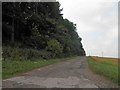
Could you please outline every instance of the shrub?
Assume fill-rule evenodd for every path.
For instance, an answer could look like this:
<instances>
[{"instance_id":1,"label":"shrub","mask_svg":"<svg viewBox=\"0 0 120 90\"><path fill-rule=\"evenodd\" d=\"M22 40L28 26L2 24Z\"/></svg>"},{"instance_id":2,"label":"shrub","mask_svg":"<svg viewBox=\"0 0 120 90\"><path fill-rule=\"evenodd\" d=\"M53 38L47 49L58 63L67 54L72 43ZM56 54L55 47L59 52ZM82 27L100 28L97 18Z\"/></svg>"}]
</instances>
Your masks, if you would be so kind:
<instances>
[{"instance_id":1,"label":"shrub","mask_svg":"<svg viewBox=\"0 0 120 90\"><path fill-rule=\"evenodd\" d=\"M46 48L47 50L52 52L53 53L53 57L58 56L60 56L61 55L63 51L63 47L60 43L60 41L59 43L56 39L52 39L48 41L47 44L48 46Z\"/></svg>"},{"instance_id":2,"label":"shrub","mask_svg":"<svg viewBox=\"0 0 120 90\"><path fill-rule=\"evenodd\" d=\"M43 50L28 49L26 48L22 49L24 48L19 48L13 47L15 48L11 47L3 47L3 53L2 54L3 60L28 60L43 59L48 59L52 57L50 52Z\"/></svg>"}]
</instances>

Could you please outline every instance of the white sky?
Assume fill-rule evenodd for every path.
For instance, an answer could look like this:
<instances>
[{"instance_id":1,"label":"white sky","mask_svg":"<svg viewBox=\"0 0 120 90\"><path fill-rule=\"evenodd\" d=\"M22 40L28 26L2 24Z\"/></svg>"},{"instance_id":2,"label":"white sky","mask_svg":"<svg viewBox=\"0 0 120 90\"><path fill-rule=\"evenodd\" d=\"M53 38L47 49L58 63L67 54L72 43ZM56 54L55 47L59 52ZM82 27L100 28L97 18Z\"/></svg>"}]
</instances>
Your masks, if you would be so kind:
<instances>
[{"instance_id":1,"label":"white sky","mask_svg":"<svg viewBox=\"0 0 120 90\"><path fill-rule=\"evenodd\" d=\"M82 39L82 43L87 55L89 55L102 56L102 52L103 52L103 56L107 57L118 57L118 1L120 0L56 0L60 2L61 6L63 9L62 13L64 14L63 17L68 19L76 24L77 24L77 31L79 35Z\"/></svg>"}]
</instances>

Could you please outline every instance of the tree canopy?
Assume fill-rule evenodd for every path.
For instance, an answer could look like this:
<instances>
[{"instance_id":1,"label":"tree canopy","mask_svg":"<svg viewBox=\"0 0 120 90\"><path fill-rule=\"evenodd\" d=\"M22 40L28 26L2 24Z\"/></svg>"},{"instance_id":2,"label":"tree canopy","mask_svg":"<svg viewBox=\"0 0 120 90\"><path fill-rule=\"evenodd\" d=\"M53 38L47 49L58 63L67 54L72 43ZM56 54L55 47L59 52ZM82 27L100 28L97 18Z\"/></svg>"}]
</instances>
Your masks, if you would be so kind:
<instances>
[{"instance_id":1,"label":"tree canopy","mask_svg":"<svg viewBox=\"0 0 120 90\"><path fill-rule=\"evenodd\" d=\"M3 2L2 5L2 29L3 45L10 45L13 47L27 48L31 48L39 50L45 50L54 53L54 55L58 56L61 55L67 56L74 55L85 55L85 52L82 45L81 40L82 40L81 37L79 37L76 31L76 24L75 24L67 19L64 19L62 15L63 15L60 8L60 3L58 2Z\"/></svg>"}]
</instances>

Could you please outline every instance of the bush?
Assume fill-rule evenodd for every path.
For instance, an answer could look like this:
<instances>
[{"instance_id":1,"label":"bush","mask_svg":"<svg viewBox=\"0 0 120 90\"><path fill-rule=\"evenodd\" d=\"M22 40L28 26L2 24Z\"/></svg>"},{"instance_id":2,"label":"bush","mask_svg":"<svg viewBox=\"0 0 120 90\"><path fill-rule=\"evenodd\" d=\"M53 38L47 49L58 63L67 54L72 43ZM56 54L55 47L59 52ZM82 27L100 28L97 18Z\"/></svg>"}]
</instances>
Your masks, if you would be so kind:
<instances>
[{"instance_id":1,"label":"bush","mask_svg":"<svg viewBox=\"0 0 120 90\"><path fill-rule=\"evenodd\" d=\"M13 47L15 48L11 47L3 47L3 53L2 54L3 60L28 60L43 59L48 59L52 57L51 53L47 51L43 50L28 49L26 48L22 49L24 48L17 48Z\"/></svg>"},{"instance_id":2,"label":"bush","mask_svg":"<svg viewBox=\"0 0 120 90\"><path fill-rule=\"evenodd\" d=\"M47 42L48 47L47 45L46 50L51 51L53 53L53 57L58 56L58 57L62 54L63 50L63 46L60 44L61 43L56 40L56 39L52 39Z\"/></svg>"}]
</instances>

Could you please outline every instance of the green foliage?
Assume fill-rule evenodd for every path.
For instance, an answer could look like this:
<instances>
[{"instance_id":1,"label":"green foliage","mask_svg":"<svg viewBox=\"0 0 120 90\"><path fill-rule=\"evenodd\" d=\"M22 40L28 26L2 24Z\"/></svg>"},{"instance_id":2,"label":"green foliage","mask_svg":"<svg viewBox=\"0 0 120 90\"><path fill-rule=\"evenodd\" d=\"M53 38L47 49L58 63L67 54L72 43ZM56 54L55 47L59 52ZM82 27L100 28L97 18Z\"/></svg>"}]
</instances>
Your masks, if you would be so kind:
<instances>
[{"instance_id":1,"label":"green foliage","mask_svg":"<svg viewBox=\"0 0 120 90\"><path fill-rule=\"evenodd\" d=\"M58 57L62 56L66 57L69 56L80 55L84 56L85 54L84 48L82 46L81 39L78 35L76 31L76 24L75 24L67 19L64 19L62 15L59 2L44 2L40 3L36 2L3 2L2 5L2 25L3 29L2 34L3 44L4 46L8 46L8 49L4 49L6 53L4 53L5 56L8 55L7 58L9 55L15 58L19 57L22 53L19 53L19 51L22 52L26 55L26 58L30 58L39 56L41 55L37 55L36 48L38 51L43 50L41 51L46 51L46 49L52 53L52 56L50 57ZM26 50L26 52L21 50L21 51L18 49L20 48ZM13 47L14 50L10 50L9 46ZM12 39L13 37L14 39L14 43L11 43ZM19 42L20 47L16 45ZM9 51L13 53L10 54ZM28 57L29 55L30 54L31 57ZM25 48L29 48L30 49L25 49ZM32 49L35 49L35 52L34 50ZM13 29L14 27L14 31ZM32 55L31 53L32 51Z\"/></svg>"},{"instance_id":2,"label":"green foliage","mask_svg":"<svg viewBox=\"0 0 120 90\"><path fill-rule=\"evenodd\" d=\"M61 52L62 54L63 49L62 45L60 44L61 43L56 40L56 39L52 39L48 41L47 44L48 46L45 48L49 51L52 51L55 57L56 54L56 56L60 56Z\"/></svg>"},{"instance_id":3,"label":"green foliage","mask_svg":"<svg viewBox=\"0 0 120 90\"><path fill-rule=\"evenodd\" d=\"M32 49L28 48L30 49L24 48L25 49L21 48L17 48L7 47L3 47L3 51L2 56L4 61L13 60L19 60L17 61L22 60L27 60L42 59L48 59L52 57L51 53L47 51L43 50L38 50Z\"/></svg>"},{"instance_id":4,"label":"green foliage","mask_svg":"<svg viewBox=\"0 0 120 90\"><path fill-rule=\"evenodd\" d=\"M39 24L35 25L33 22L32 27L32 34L35 36L40 36L40 34L38 30Z\"/></svg>"}]
</instances>

